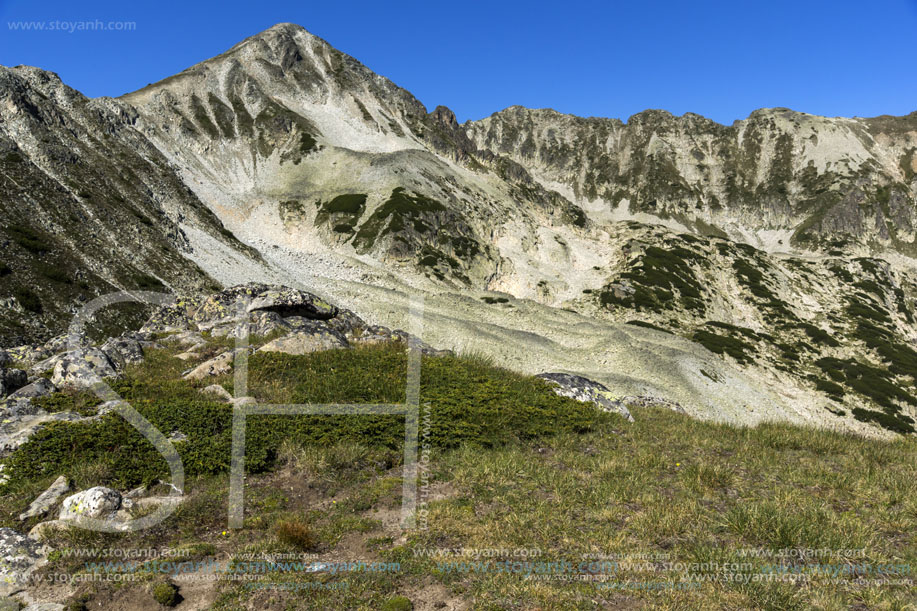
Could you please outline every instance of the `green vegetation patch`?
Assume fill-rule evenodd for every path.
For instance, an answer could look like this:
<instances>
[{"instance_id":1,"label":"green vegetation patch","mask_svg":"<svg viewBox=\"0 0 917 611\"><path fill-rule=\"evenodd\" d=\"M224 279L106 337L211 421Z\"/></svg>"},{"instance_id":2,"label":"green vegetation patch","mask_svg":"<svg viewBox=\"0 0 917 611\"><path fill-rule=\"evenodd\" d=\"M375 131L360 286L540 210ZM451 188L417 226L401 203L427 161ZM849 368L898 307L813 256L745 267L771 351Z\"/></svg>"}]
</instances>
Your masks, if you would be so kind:
<instances>
[{"instance_id":1,"label":"green vegetation patch","mask_svg":"<svg viewBox=\"0 0 917 611\"><path fill-rule=\"evenodd\" d=\"M587 432L609 416L573 400L557 396L544 381L499 369L479 359L456 357L423 357L420 394L421 419L429 418L429 441L436 448L453 448L465 443L487 448L562 432ZM297 356L256 352L249 364L251 393L266 403L404 403L407 358L402 344L385 344ZM112 385L115 390L165 435L180 431L190 439L177 445L188 476L226 472L230 459L232 407L204 397L191 383L176 378L184 363L152 351L144 366L130 368L126 378ZM140 433L114 413L95 421L51 423L31 437L7 462L7 471L15 478L41 478L85 464L103 464L109 474L108 483L122 489L169 476L168 468L160 454ZM314 446L350 441L377 448L400 448L404 437L404 417L351 415L343 416L249 416L246 433L246 469L253 473L265 471L275 463L278 450L285 441ZM76 411L82 397L57 394L43 401L55 410Z\"/></svg>"},{"instance_id":2,"label":"green vegetation patch","mask_svg":"<svg viewBox=\"0 0 917 611\"><path fill-rule=\"evenodd\" d=\"M438 201L419 194L406 192L402 186L394 189L389 199L377 208L361 226L354 239L354 247L364 252L372 248L377 240L389 234L397 234L411 229L418 233L428 233L432 231L429 222L435 214L446 212L446 207Z\"/></svg>"},{"instance_id":3,"label":"green vegetation patch","mask_svg":"<svg viewBox=\"0 0 917 611\"><path fill-rule=\"evenodd\" d=\"M342 194L327 202L317 201L318 210L315 220L315 226L331 222L332 230L338 233L352 233L355 227L365 210L365 205L367 198L367 194Z\"/></svg>"},{"instance_id":4,"label":"green vegetation patch","mask_svg":"<svg viewBox=\"0 0 917 611\"><path fill-rule=\"evenodd\" d=\"M651 329L665 333L672 334L672 332L664 328L660 327L648 322L639 320L631 320L626 322L626 324L639 327Z\"/></svg>"},{"instance_id":5,"label":"green vegetation patch","mask_svg":"<svg viewBox=\"0 0 917 611\"><path fill-rule=\"evenodd\" d=\"M7 234L17 245L34 254L41 254L51 250L48 238L42 233L22 224L12 224L2 228Z\"/></svg>"},{"instance_id":6,"label":"green vegetation patch","mask_svg":"<svg viewBox=\"0 0 917 611\"><path fill-rule=\"evenodd\" d=\"M36 293L29 289L24 287L19 287L14 290L13 294L19 303L26 311L38 314L43 313L44 309L40 298Z\"/></svg>"},{"instance_id":7,"label":"green vegetation patch","mask_svg":"<svg viewBox=\"0 0 917 611\"><path fill-rule=\"evenodd\" d=\"M733 262L733 268L739 283L758 299L759 304L771 310L764 316L771 321L780 321L795 320L796 316L789 308L787 303L782 300L768 287L764 273L754 263L761 265L761 261L756 259L755 263L743 257L737 257ZM746 252L756 252L751 246L737 244L736 247L747 247Z\"/></svg>"},{"instance_id":8,"label":"green vegetation patch","mask_svg":"<svg viewBox=\"0 0 917 611\"><path fill-rule=\"evenodd\" d=\"M749 363L754 360L752 355L754 350L754 346L738 338L716 334L704 329L698 329L692 334L692 339L702 345L710 351L716 354L727 354L735 359L740 363Z\"/></svg>"},{"instance_id":9,"label":"green vegetation patch","mask_svg":"<svg viewBox=\"0 0 917 611\"><path fill-rule=\"evenodd\" d=\"M814 363L835 382L841 384L869 398L882 407L887 415L897 418L901 426L910 427L904 415L900 414L900 403L906 404L917 407L917 398L902 387L887 370L858 362L852 359L843 360L825 356Z\"/></svg>"},{"instance_id":10,"label":"green vegetation patch","mask_svg":"<svg viewBox=\"0 0 917 611\"><path fill-rule=\"evenodd\" d=\"M666 249L651 245L638 258L636 267L622 274L620 278L632 281L634 293L621 299L606 285L599 297L602 306L617 305L656 312L674 309L679 305L700 315L706 312L706 308L701 286L690 264L703 265L707 263L701 255L680 246L674 246Z\"/></svg>"}]
</instances>

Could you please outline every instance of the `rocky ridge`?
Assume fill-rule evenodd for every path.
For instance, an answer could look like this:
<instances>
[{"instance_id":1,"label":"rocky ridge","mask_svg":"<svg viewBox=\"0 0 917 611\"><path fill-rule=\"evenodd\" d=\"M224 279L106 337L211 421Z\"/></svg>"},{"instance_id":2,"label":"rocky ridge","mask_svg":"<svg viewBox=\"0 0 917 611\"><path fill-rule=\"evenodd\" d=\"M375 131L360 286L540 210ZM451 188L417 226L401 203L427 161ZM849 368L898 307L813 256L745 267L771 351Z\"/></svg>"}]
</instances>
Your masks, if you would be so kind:
<instances>
[{"instance_id":1,"label":"rocky ridge","mask_svg":"<svg viewBox=\"0 0 917 611\"><path fill-rule=\"evenodd\" d=\"M256 281L284 284L349 305L365 319L394 328L412 299L426 299L425 339L442 347L479 350L529 374L555 369L585 375L621 395L669 400L695 416L745 424L780 418L865 433L908 432L913 425L914 175L914 118L828 119L777 109L759 111L729 127L696 116L647 111L624 122L515 108L461 126L446 106L427 111L411 94L294 24L279 24L184 72L117 100L87 100L36 68L6 68L8 154L0 169L19 223L4 226L3 315L9 324L4 346L61 331L67 309L110 288L168 287L194 300L211 280L226 286ZM87 184L99 197L76 197L88 227L116 218L118 231L103 229L108 241L70 258L108 279L87 288L47 268L67 256L59 242L74 241L72 224L52 224L53 214L30 215L34 203L15 189L21 169L36 166L61 185ZM278 348L339 345L349 339L339 330L308 340L275 338ZM141 247L130 254L106 245L128 232L145 245L169 236L155 257ZM310 330L316 321L282 322L264 311L255 325ZM109 271L127 261L146 270L130 282ZM107 146L124 155L114 164L97 161ZM48 161L71 150L80 152L66 164ZM59 189L46 199L66 207Z\"/></svg>"}]
</instances>

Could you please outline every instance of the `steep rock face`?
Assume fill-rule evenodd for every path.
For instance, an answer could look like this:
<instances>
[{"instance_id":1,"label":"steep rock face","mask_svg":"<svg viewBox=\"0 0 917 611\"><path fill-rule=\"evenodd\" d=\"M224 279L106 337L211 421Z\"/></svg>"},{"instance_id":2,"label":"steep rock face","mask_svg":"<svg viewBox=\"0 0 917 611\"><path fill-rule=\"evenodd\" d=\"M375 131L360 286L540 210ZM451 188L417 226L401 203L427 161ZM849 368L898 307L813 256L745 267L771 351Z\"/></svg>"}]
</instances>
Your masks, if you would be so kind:
<instances>
[{"instance_id":1,"label":"steep rock face","mask_svg":"<svg viewBox=\"0 0 917 611\"><path fill-rule=\"evenodd\" d=\"M782 109L762 109L728 127L690 113L678 118L662 110L645 111L630 118L626 124L616 119L581 118L550 111L512 107L479 121L466 123L463 128L477 146L512 158L544 184L565 194L599 218L638 218L649 215L697 233L725 235L771 250L836 248L845 244L862 252L892 250L914 255L917 187L914 163L917 140L917 115L868 119L824 118Z\"/></svg>"},{"instance_id":2,"label":"steep rock face","mask_svg":"<svg viewBox=\"0 0 917 611\"><path fill-rule=\"evenodd\" d=\"M139 111L138 127L181 168L188 183L236 234L251 243L284 244L306 255L330 250L371 264L402 264L412 273L461 286L486 284L500 266L501 254L493 247L492 232L510 217L524 217L531 233L537 225L566 224L583 219L579 210L556 193L547 193L519 164L475 148L449 110L442 106L430 113L410 94L296 25L280 24L239 44L223 54L122 98Z\"/></svg>"},{"instance_id":3,"label":"steep rock face","mask_svg":"<svg viewBox=\"0 0 917 611\"><path fill-rule=\"evenodd\" d=\"M192 250L182 226L193 225L216 241L235 242L222 234L222 223L193 195L160 152L132 127L137 115L129 106L109 99L90 100L63 84L55 74L28 67L0 68L0 306L0 343L13 344L61 330L75 307L99 294L121 289L197 291L214 282L185 256Z\"/></svg>"}]
</instances>

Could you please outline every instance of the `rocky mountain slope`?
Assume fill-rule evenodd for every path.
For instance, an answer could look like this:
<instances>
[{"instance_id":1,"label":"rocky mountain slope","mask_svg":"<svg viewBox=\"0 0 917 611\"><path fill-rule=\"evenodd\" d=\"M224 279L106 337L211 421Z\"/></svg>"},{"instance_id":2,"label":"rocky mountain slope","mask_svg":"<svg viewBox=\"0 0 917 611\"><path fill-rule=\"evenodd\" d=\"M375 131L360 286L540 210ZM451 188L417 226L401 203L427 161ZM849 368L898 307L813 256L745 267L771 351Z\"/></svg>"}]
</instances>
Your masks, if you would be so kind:
<instances>
[{"instance_id":1,"label":"rocky mountain slope","mask_svg":"<svg viewBox=\"0 0 917 611\"><path fill-rule=\"evenodd\" d=\"M190 226L210 240L242 246L227 233L218 219L194 196L160 152L132 126L137 113L128 106L112 100L91 100L65 85L53 74L29 67L0 68L0 246L0 272L3 288L0 300L0 340L6 346L49 335L68 322L78 304L100 294L125 289L200 291L214 282L185 256L192 248L183 228Z\"/></svg>"},{"instance_id":2,"label":"rocky mountain slope","mask_svg":"<svg viewBox=\"0 0 917 611\"><path fill-rule=\"evenodd\" d=\"M917 195L917 111L906 117L880 117L872 119L825 118L783 109L762 109L728 127L690 113L678 118L657 109L636 114L625 123L615 119L581 118L550 111L514 107L465 125L465 131L477 146L508 156L525 167L541 182L599 216L651 215L666 220L673 226L708 235L728 236L768 250L788 252L792 249L843 250L845 254L890 250L914 255L915 199Z\"/></svg>"},{"instance_id":3,"label":"rocky mountain slope","mask_svg":"<svg viewBox=\"0 0 917 611\"><path fill-rule=\"evenodd\" d=\"M480 350L527 374L559 370L586 375L622 396L665 398L695 416L744 423L781 419L877 434L911 431L917 407L915 333L913 325L917 118L829 119L773 108L726 127L697 116L648 111L623 121L566 116L552 111L512 108L461 126L445 106L430 112L409 93L299 27L282 23L207 61L118 100L87 100L35 68L4 69L0 130L7 140L0 187L12 194L15 223L2 223L14 284L3 284L9 321L26 320L20 286L43 292L42 301L77 299L40 273L52 256L28 247L32 231L73 247L72 260L113 286L131 288L130 274L145 274L178 291L193 291L210 277L224 285L255 281L286 284L347 304L369 321L402 327L410 304L425 299L425 341L444 348ZM56 188L42 199L49 212L16 190L22 167ZM74 222L52 221L73 208L83 212L81 232L109 236L88 246L78 244ZM55 165L51 151L72 156Z\"/></svg>"}]
</instances>

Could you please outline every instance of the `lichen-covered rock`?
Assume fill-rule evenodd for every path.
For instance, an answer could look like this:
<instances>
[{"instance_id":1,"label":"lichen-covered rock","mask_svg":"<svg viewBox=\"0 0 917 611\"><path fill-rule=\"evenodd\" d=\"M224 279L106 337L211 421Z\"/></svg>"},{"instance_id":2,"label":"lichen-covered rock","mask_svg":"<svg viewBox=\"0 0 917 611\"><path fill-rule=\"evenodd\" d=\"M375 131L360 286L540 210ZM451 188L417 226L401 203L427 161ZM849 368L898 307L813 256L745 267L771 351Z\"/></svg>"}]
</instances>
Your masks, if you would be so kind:
<instances>
[{"instance_id":1,"label":"lichen-covered rock","mask_svg":"<svg viewBox=\"0 0 917 611\"><path fill-rule=\"evenodd\" d=\"M19 361L28 364L32 364L48 358L53 355L43 347L30 345L22 345L16 347L7 349L8 353L13 360Z\"/></svg>"},{"instance_id":2,"label":"lichen-covered rock","mask_svg":"<svg viewBox=\"0 0 917 611\"><path fill-rule=\"evenodd\" d=\"M8 596L24 589L32 573L48 562L47 557L50 549L38 541L9 528L0 528L0 596Z\"/></svg>"},{"instance_id":3,"label":"lichen-covered rock","mask_svg":"<svg viewBox=\"0 0 917 611\"><path fill-rule=\"evenodd\" d=\"M9 399L29 399L46 396L57 391L57 387L47 378L39 378L31 383L26 385L9 395Z\"/></svg>"},{"instance_id":4,"label":"lichen-covered rock","mask_svg":"<svg viewBox=\"0 0 917 611\"><path fill-rule=\"evenodd\" d=\"M0 368L0 397L4 397L25 386L28 382L28 375L26 371L18 369L8 369Z\"/></svg>"},{"instance_id":5,"label":"lichen-covered rock","mask_svg":"<svg viewBox=\"0 0 917 611\"><path fill-rule=\"evenodd\" d=\"M237 350L232 350L223 353L197 366L184 374L183 378L187 380L200 380L210 376L226 374L231 372L235 356Z\"/></svg>"},{"instance_id":6,"label":"lichen-covered rock","mask_svg":"<svg viewBox=\"0 0 917 611\"><path fill-rule=\"evenodd\" d=\"M621 414L626 417L629 421L633 421L633 417L630 413L625 404L613 398L608 388L601 384L583 377L564 373L543 373L536 376L554 384L553 390L556 394L583 402L591 402L598 406L604 411Z\"/></svg>"},{"instance_id":7,"label":"lichen-covered rock","mask_svg":"<svg viewBox=\"0 0 917 611\"><path fill-rule=\"evenodd\" d=\"M248 335L255 337L264 337L272 334L289 332L291 328L289 321L276 312L268 311L254 311L248 317ZM230 337L234 338L241 337L243 332L243 327L238 321L234 320L214 327L210 330L212 337Z\"/></svg>"},{"instance_id":8,"label":"lichen-covered rock","mask_svg":"<svg viewBox=\"0 0 917 611\"><path fill-rule=\"evenodd\" d=\"M117 338L109 338L99 349L106 354L111 362L119 372L128 364L137 363L144 361L144 354L142 344L136 339L129 336L124 336Z\"/></svg>"},{"instance_id":9,"label":"lichen-covered rock","mask_svg":"<svg viewBox=\"0 0 917 611\"><path fill-rule=\"evenodd\" d=\"M5 456L14 451L27 442L29 438L48 423L64 421L75 421L80 419L79 415L68 412L63 412L48 414L32 405L26 400L18 400L16 405L23 405L28 408L21 413L13 415L8 411L4 416L3 421L0 425L0 456Z\"/></svg>"},{"instance_id":10,"label":"lichen-covered rock","mask_svg":"<svg viewBox=\"0 0 917 611\"><path fill-rule=\"evenodd\" d=\"M352 311L345 309L339 309L338 314L333 318L328 320L327 324L349 339L350 338L361 333L367 326L366 322ZM290 320L291 324L294 321Z\"/></svg>"},{"instance_id":11,"label":"lichen-covered rock","mask_svg":"<svg viewBox=\"0 0 917 611\"><path fill-rule=\"evenodd\" d=\"M27 510L18 516L21 521L46 514L62 495L69 491L70 488L67 476L61 475L52 483L50 487L41 494L32 502Z\"/></svg>"},{"instance_id":12,"label":"lichen-covered rock","mask_svg":"<svg viewBox=\"0 0 917 611\"><path fill-rule=\"evenodd\" d=\"M194 313L200 306L203 301L203 297L186 297L177 299L174 303L158 308L141 328L139 332L152 333L168 333L189 330L192 326L191 319Z\"/></svg>"},{"instance_id":13,"label":"lichen-covered rock","mask_svg":"<svg viewBox=\"0 0 917 611\"><path fill-rule=\"evenodd\" d=\"M345 348L349 347L347 340L340 333L323 322L309 321L303 321L310 324L303 324L296 330L288 335L272 340L259 349L263 352L278 352L295 355L301 355L319 351Z\"/></svg>"},{"instance_id":14,"label":"lichen-covered rock","mask_svg":"<svg viewBox=\"0 0 917 611\"><path fill-rule=\"evenodd\" d=\"M233 397L222 385L214 384L201 389L200 392L213 398L226 402L231 401Z\"/></svg>"},{"instance_id":15,"label":"lichen-covered rock","mask_svg":"<svg viewBox=\"0 0 917 611\"><path fill-rule=\"evenodd\" d=\"M29 532L28 537L40 542L47 542L56 534L69 528L72 527L72 522L68 520L56 519L40 522L33 527Z\"/></svg>"},{"instance_id":16,"label":"lichen-covered rock","mask_svg":"<svg viewBox=\"0 0 917 611\"><path fill-rule=\"evenodd\" d=\"M101 486L97 486L77 493L67 498L63 501L59 515L59 520L78 520L84 517L102 519L112 516L121 507L122 501L121 495L118 491Z\"/></svg>"},{"instance_id":17,"label":"lichen-covered rock","mask_svg":"<svg viewBox=\"0 0 917 611\"><path fill-rule=\"evenodd\" d=\"M105 378L112 378L118 375L115 367L106 353L96 348L86 348L65 353L55 366L52 377L52 382L60 388L66 387L73 388L90 388L99 383Z\"/></svg>"},{"instance_id":18,"label":"lichen-covered rock","mask_svg":"<svg viewBox=\"0 0 917 611\"><path fill-rule=\"evenodd\" d=\"M324 320L334 317L337 313L337 308L314 295L287 287L269 285L257 283L251 283L232 287L208 298L194 314L191 320L204 330L237 319L240 312L239 307L245 303L244 313L259 311L275 312L282 317L299 316L311 319Z\"/></svg>"}]
</instances>

